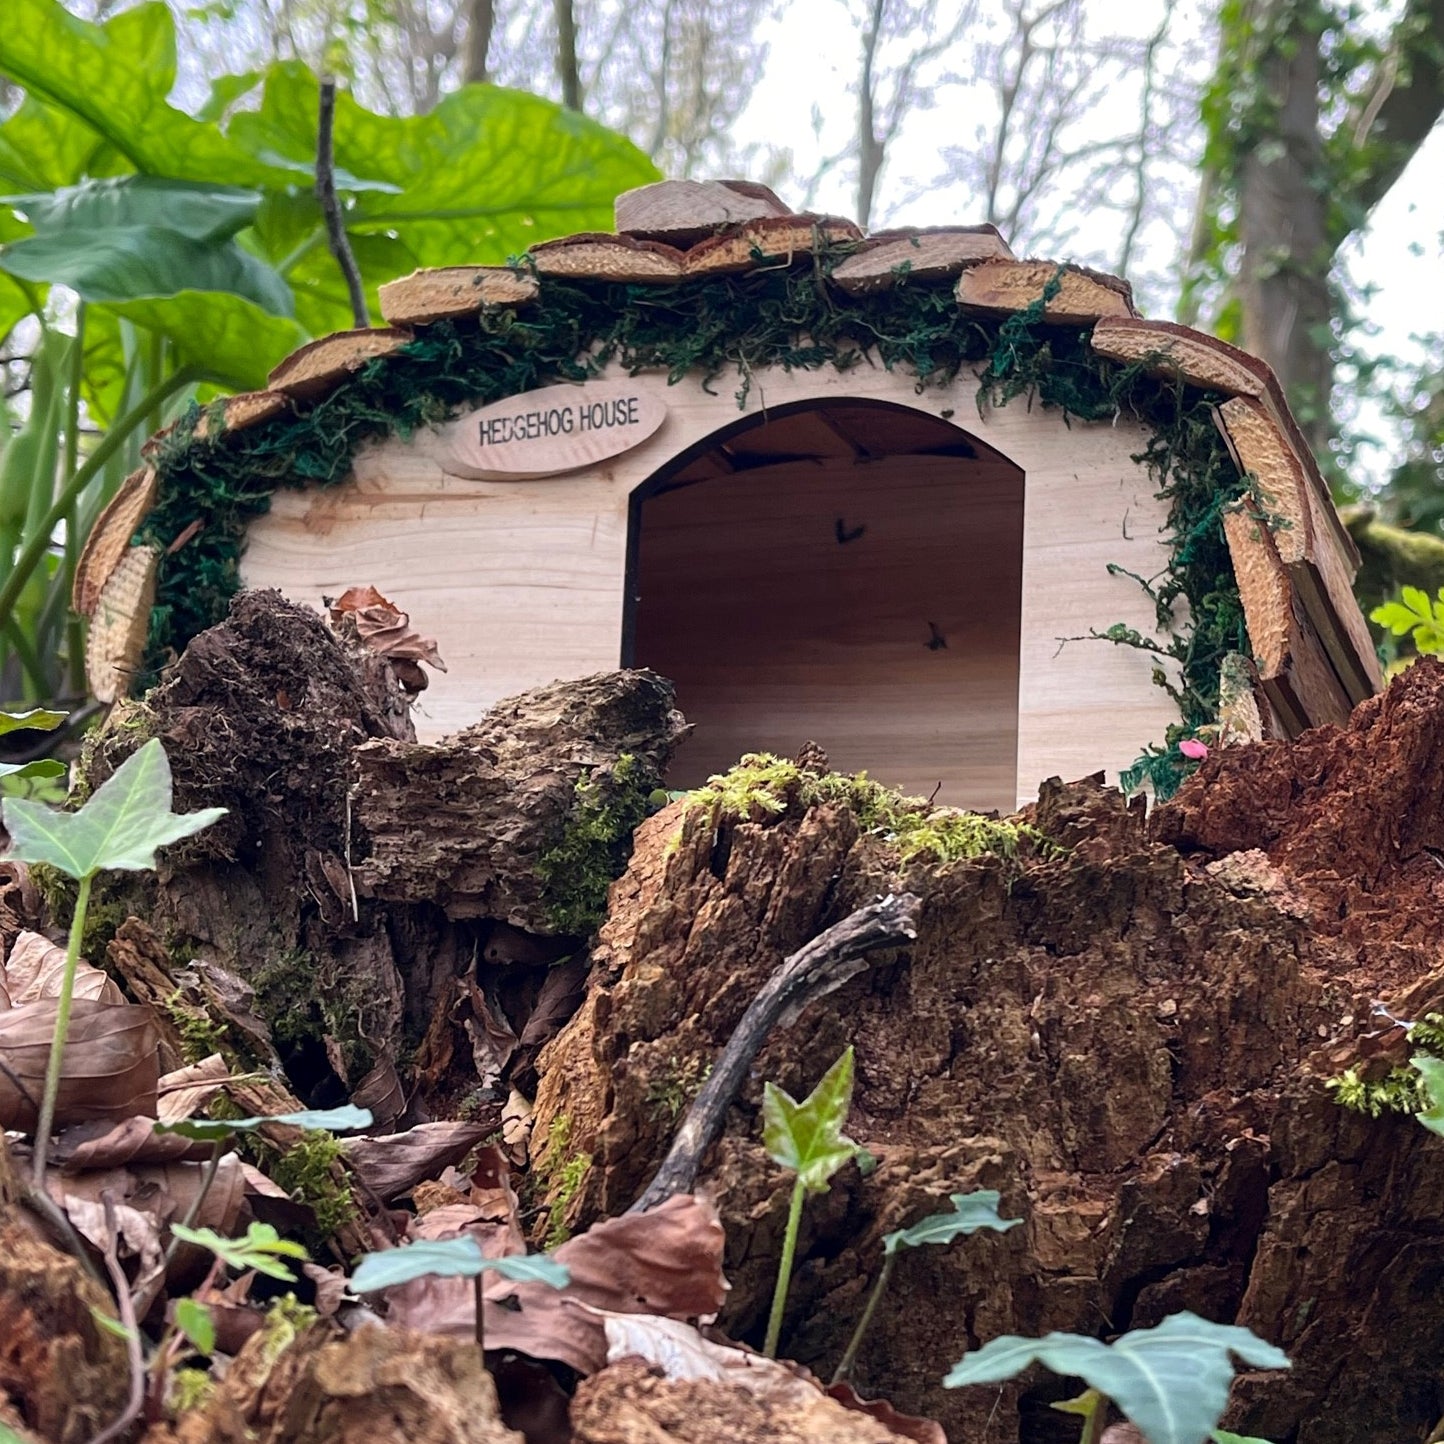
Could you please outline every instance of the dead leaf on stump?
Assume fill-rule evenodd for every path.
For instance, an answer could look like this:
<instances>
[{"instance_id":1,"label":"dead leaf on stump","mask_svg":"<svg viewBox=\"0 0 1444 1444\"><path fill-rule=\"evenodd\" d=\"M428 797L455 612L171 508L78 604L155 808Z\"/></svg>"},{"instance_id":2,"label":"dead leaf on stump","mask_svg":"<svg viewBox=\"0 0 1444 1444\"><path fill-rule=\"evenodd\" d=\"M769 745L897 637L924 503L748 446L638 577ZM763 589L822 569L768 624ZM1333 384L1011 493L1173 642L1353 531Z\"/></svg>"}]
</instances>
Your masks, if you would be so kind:
<instances>
[{"instance_id":1,"label":"dead leaf on stump","mask_svg":"<svg viewBox=\"0 0 1444 1444\"><path fill-rule=\"evenodd\" d=\"M383 1201L392 1201L424 1181L437 1179L446 1168L460 1162L492 1129L484 1124L456 1121L424 1123L403 1133L379 1137L359 1137L339 1141L343 1155L365 1185Z\"/></svg>"},{"instance_id":2,"label":"dead leaf on stump","mask_svg":"<svg viewBox=\"0 0 1444 1444\"><path fill-rule=\"evenodd\" d=\"M3 985L11 1007L17 1007L42 999L59 998L67 951L38 932L23 931L16 938L3 965ZM73 994L76 999L90 999L118 1005L126 1001L120 989L108 975L81 959L77 963Z\"/></svg>"},{"instance_id":3,"label":"dead leaf on stump","mask_svg":"<svg viewBox=\"0 0 1444 1444\"><path fill-rule=\"evenodd\" d=\"M373 586L352 586L328 604L331 622L338 627L348 616L354 625L359 639L370 649L387 659L403 687L414 693L424 690L429 682L418 663L423 662L443 672L447 669L438 652L435 639L422 636L410 627L409 615L396 607Z\"/></svg>"}]
</instances>

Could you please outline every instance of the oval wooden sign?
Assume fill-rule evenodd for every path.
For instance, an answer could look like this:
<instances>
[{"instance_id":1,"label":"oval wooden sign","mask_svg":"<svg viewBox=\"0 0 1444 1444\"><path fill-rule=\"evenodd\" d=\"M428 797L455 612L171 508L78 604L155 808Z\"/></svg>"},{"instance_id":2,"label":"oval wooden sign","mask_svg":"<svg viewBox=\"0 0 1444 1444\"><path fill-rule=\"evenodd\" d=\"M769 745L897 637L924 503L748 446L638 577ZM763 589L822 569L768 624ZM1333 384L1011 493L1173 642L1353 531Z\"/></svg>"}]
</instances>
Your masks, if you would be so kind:
<instances>
[{"instance_id":1,"label":"oval wooden sign","mask_svg":"<svg viewBox=\"0 0 1444 1444\"><path fill-rule=\"evenodd\" d=\"M574 471L624 453L651 437L666 419L667 406L641 378L548 386L496 402L437 428L443 447L442 463L454 474L471 479L510 480L544 477Z\"/></svg>"}]
</instances>

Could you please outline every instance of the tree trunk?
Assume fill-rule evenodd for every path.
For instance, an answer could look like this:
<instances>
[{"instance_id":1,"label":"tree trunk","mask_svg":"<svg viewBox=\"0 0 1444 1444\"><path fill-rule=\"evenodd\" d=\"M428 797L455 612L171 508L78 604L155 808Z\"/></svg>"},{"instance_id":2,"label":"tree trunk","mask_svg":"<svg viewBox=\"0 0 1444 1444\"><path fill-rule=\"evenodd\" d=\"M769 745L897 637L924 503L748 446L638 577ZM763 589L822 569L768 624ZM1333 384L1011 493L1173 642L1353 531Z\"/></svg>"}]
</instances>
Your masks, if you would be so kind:
<instances>
[{"instance_id":1,"label":"tree trunk","mask_svg":"<svg viewBox=\"0 0 1444 1444\"><path fill-rule=\"evenodd\" d=\"M489 80L488 59L496 17L495 0L467 0L467 21L463 60L462 78L464 83L485 83Z\"/></svg>"},{"instance_id":2,"label":"tree trunk","mask_svg":"<svg viewBox=\"0 0 1444 1444\"><path fill-rule=\"evenodd\" d=\"M557 67L562 89L562 100L565 107L575 111L581 111L582 99L577 49L577 34L573 0L554 0L557 28Z\"/></svg>"}]
</instances>

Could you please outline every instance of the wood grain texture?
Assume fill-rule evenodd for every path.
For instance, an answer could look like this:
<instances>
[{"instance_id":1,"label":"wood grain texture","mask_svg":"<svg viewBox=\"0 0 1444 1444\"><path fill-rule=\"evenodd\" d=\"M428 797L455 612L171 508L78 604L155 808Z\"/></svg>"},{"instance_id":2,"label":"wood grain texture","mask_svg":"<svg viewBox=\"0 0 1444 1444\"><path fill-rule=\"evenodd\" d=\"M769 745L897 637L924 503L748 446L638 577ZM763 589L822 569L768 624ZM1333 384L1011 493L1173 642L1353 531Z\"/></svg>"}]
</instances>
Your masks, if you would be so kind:
<instances>
[{"instance_id":1,"label":"wood grain texture","mask_svg":"<svg viewBox=\"0 0 1444 1444\"><path fill-rule=\"evenodd\" d=\"M383 284L378 290L382 315L389 325L406 326L473 314L486 307L526 305L537 297L540 288L535 277L508 267L480 266L452 266L417 270L408 276Z\"/></svg>"},{"instance_id":2,"label":"wood grain texture","mask_svg":"<svg viewBox=\"0 0 1444 1444\"><path fill-rule=\"evenodd\" d=\"M997 261L984 262L963 270L956 289L959 305L992 312L1013 312L1026 309L1043 296L1047 287L1056 279L1059 284L1058 293L1047 302L1044 314L1049 321L1059 324L1088 325L1104 317L1134 317L1130 285L1119 278L1052 261Z\"/></svg>"},{"instance_id":3,"label":"wood grain texture","mask_svg":"<svg viewBox=\"0 0 1444 1444\"><path fill-rule=\"evenodd\" d=\"M892 288L903 273L910 280L934 280L958 274L967 266L983 260L1012 258L1012 251L995 226L983 225L966 227L936 228L876 233L868 237L861 250L834 267L829 280L846 294L863 294Z\"/></svg>"},{"instance_id":4,"label":"wood grain texture","mask_svg":"<svg viewBox=\"0 0 1444 1444\"><path fill-rule=\"evenodd\" d=\"M323 395L337 383L372 359L393 353L412 340L412 334L407 328L361 328L338 333L307 343L279 364L268 377L271 389L297 398L313 400Z\"/></svg>"},{"instance_id":5,"label":"wood grain texture","mask_svg":"<svg viewBox=\"0 0 1444 1444\"><path fill-rule=\"evenodd\" d=\"M1147 361L1147 374L1181 379L1200 388L1258 399L1267 390L1266 366L1256 358L1209 335L1183 326L1139 318L1107 317L1099 320L1093 331L1091 344L1096 353L1126 364Z\"/></svg>"},{"instance_id":6,"label":"wood grain texture","mask_svg":"<svg viewBox=\"0 0 1444 1444\"><path fill-rule=\"evenodd\" d=\"M602 233L581 233L537 245L528 253L538 275L628 283L644 282L657 283L673 282L682 279L684 253L673 247L654 242Z\"/></svg>"},{"instance_id":7,"label":"wood grain texture","mask_svg":"<svg viewBox=\"0 0 1444 1444\"><path fill-rule=\"evenodd\" d=\"M791 214L790 208L766 186L749 182L677 179L667 180L625 191L616 198L614 209L616 232L665 243L684 249L726 227L753 220Z\"/></svg>"},{"instance_id":8,"label":"wood grain texture","mask_svg":"<svg viewBox=\"0 0 1444 1444\"><path fill-rule=\"evenodd\" d=\"M253 523L241 571L247 585L273 586L313 606L353 584L373 583L434 637L450 668L424 695L416 721L421 735L434 737L472 723L499 697L545 682L615 666L621 660L629 502L632 491L678 458L794 406L878 401L935 418L946 412L1024 472L1021 632L1018 659L1018 751L1014 800L1027 800L1047 775L1075 777L1103 768L1114 774L1177 718L1171 700L1151 683L1148 657L1104 642L1058 642L1118 622L1152 633L1152 606L1133 581L1107 574L1109 561L1149 576L1163 563L1163 509L1151 478L1130 456L1142 450L1147 433L1136 423L1064 425L1059 415L1015 405L978 416L974 378L917 393L913 377L864 364L845 372L759 372L740 410L729 386L708 394L695 376L669 388L662 377L646 378L668 407L667 421L643 446L586 472L536 483L470 482L445 472L435 433L419 433L410 444L393 439L359 453L351 482L326 490L276 493L271 513ZM878 757L869 770L891 782L889 758ZM935 660L923 634L916 645L921 660Z\"/></svg>"},{"instance_id":9,"label":"wood grain texture","mask_svg":"<svg viewBox=\"0 0 1444 1444\"><path fill-rule=\"evenodd\" d=\"M240 393L222 399L205 408L197 421L194 436L203 440L222 433L241 431L269 420L292 408L292 398L281 391L266 391Z\"/></svg>"},{"instance_id":10,"label":"wood grain texture","mask_svg":"<svg viewBox=\"0 0 1444 1444\"><path fill-rule=\"evenodd\" d=\"M143 654L155 595L160 549L148 546L129 548L104 585L90 622L86 645L87 680L91 696L103 703L109 703L125 693L139 668Z\"/></svg>"},{"instance_id":11,"label":"wood grain texture","mask_svg":"<svg viewBox=\"0 0 1444 1444\"><path fill-rule=\"evenodd\" d=\"M152 467L142 467L125 478L110 501L101 511L84 544L77 562L72 591L72 608L81 615L89 618L95 611L105 586L129 548L132 535L153 506L157 492L157 474Z\"/></svg>"},{"instance_id":12,"label":"wood grain texture","mask_svg":"<svg viewBox=\"0 0 1444 1444\"><path fill-rule=\"evenodd\" d=\"M862 240L862 231L852 222L841 218L805 213L758 220L691 247L686 254L684 269L687 276L739 273L756 269L769 261L789 261L795 256L810 254L820 243L835 244Z\"/></svg>"}]
</instances>

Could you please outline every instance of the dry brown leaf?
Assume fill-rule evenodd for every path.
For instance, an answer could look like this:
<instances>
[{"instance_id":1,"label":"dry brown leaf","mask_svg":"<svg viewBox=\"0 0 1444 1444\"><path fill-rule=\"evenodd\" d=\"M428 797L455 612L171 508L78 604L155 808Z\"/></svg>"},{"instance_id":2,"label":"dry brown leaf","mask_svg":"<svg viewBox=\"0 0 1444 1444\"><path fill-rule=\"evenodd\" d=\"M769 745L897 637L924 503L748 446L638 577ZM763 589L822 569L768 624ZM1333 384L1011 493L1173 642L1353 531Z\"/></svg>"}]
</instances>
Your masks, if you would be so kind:
<instances>
[{"instance_id":1,"label":"dry brown leaf","mask_svg":"<svg viewBox=\"0 0 1444 1444\"><path fill-rule=\"evenodd\" d=\"M204 1161L212 1155L212 1144L174 1134L155 1132L155 1119L134 1115L115 1124L102 1119L76 1125L61 1133L50 1155L56 1165L71 1171L106 1168L129 1164L152 1164L182 1161Z\"/></svg>"},{"instance_id":2,"label":"dry brown leaf","mask_svg":"<svg viewBox=\"0 0 1444 1444\"><path fill-rule=\"evenodd\" d=\"M159 1071L157 1028L149 1008L78 998L73 1005L66 1045L63 1052L55 1121L58 1127L93 1119L118 1119L155 1112ZM30 1132L35 1126L59 1003L49 997L0 1012L0 1056L5 1066L0 1072L0 1128Z\"/></svg>"},{"instance_id":3,"label":"dry brown leaf","mask_svg":"<svg viewBox=\"0 0 1444 1444\"><path fill-rule=\"evenodd\" d=\"M67 951L37 932L23 931L16 938L4 963L3 974L5 990L13 1007L59 996ZM126 998L109 975L80 959L77 964L73 993L74 998L95 1000L113 1004L123 1004Z\"/></svg>"},{"instance_id":4,"label":"dry brown leaf","mask_svg":"<svg viewBox=\"0 0 1444 1444\"><path fill-rule=\"evenodd\" d=\"M680 1194L651 1212L602 1221L556 1250L554 1257L568 1267L572 1279L565 1290L495 1278L485 1286L487 1347L516 1350L533 1358L562 1361L585 1375L603 1367L607 1359L606 1333L600 1313L647 1313L681 1319L712 1316L723 1305L727 1286L722 1274L723 1231L713 1206L699 1198ZM475 1325L471 1280L426 1278L388 1293L390 1322L438 1333L468 1333ZM454 1210L437 1209L422 1220L428 1237L451 1237L465 1225L442 1232ZM515 1253L496 1235L482 1236L472 1225L484 1252Z\"/></svg>"},{"instance_id":5,"label":"dry brown leaf","mask_svg":"<svg viewBox=\"0 0 1444 1444\"><path fill-rule=\"evenodd\" d=\"M392 1059L383 1056L359 1082L352 1092L351 1101L355 1107L369 1109L379 1126L390 1127L406 1109L405 1089Z\"/></svg>"},{"instance_id":6,"label":"dry brown leaf","mask_svg":"<svg viewBox=\"0 0 1444 1444\"><path fill-rule=\"evenodd\" d=\"M206 1165L182 1162L109 1168L73 1174L56 1169L47 1170L46 1190L62 1207L70 1196L98 1204L109 1189L117 1201L147 1214L162 1224L183 1218L198 1195L207 1170ZM235 1231L245 1202L244 1166L234 1154L223 1157L193 1223L229 1235Z\"/></svg>"},{"instance_id":7,"label":"dry brown leaf","mask_svg":"<svg viewBox=\"0 0 1444 1444\"><path fill-rule=\"evenodd\" d=\"M221 1054L213 1054L203 1060L163 1075L158 1082L158 1119L165 1121L194 1117L220 1090L231 1074Z\"/></svg>"},{"instance_id":8,"label":"dry brown leaf","mask_svg":"<svg viewBox=\"0 0 1444 1444\"><path fill-rule=\"evenodd\" d=\"M464 1016L462 1022L471 1044L475 1069L481 1090L491 1091L495 1088L518 1045L517 1036L499 1007L495 1006L477 984L469 981L465 986L471 1016Z\"/></svg>"},{"instance_id":9,"label":"dry brown leaf","mask_svg":"<svg viewBox=\"0 0 1444 1444\"><path fill-rule=\"evenodd\" d=\"M885 1399L865 1400L846 1382L829 1385L825 1391L828 1396L851 1411L863 1413L875 1419L894 1434L913 1440L918 1444L948 1444L946 1433L937 1421L929 1418L901 1413Z\"/></svg>"},{"instance_id":10,"label":"dry brown leaf","mask_svg":"<svg viewBox=\"0 0 1444 1444\"><path fill-rule=\"evenodd\" d=\"M421 691L428 681L416 663L424 662L440 671L448 670L438 653L435 639L422 636L410 628L408 614L398 609L373 586L349 587L340 597L329 603L331 621L338 626L347 615L352 618L358 635L364 644L391 662L398 678L409 691Z\"/></svg>"},{"instance_id":11,"label":"dry brown leaf","mask_svg":"<svg viewBox=\"0 0 1444 1444\"><path fill-rule=\"evenodd\" d=\"M584 956L579 956L549 968L531 1013L524 1026L519 1042L524 1048L538 1048L556 1034L577 1010L583 999L590 961Z\"/></svg>"},{"instance_id":12,"label":"dry brown leaf","mask_svg":"<svg viewBox=\"0 0 1444 1444\"><path fill-rule=\"evenodd\" d=\"M364 1137L342 1140L340 1145L348 1163L372 1191L383 1201L391 1201L423 1181L437 1178L444 1169L459 1162L490 1130L484 1125L465 1122L435 1122L420 1125L403 1133L380 1137Z\"/></svg>"},{"instance_id":13,"label":"dry brown leaf","mask_svg":"<svg viewBox=\"0 0 1444 1444\"><path fill-rule=\"evenodd\" d=\"M526 1162L534 1123L534 1105L514 1087L502 1112L501 1124L503 1145L512 1164L518 1166Z\"/></svg>"},{"instance_id":14,"label":"dry brown leaf","mask_svg":"<svg viewBox=\"0 0 1444 1444\"><path fill-rule=\"evenodd\" d=\"M335 1315L344 1297L348 1281L345 1272L338 1268L327 1269L317 1264L308 1262L301 1265L301 1272L315 1287L314 1306L321 1317L330 1317Z\"/></svg>"}]
</instances>

